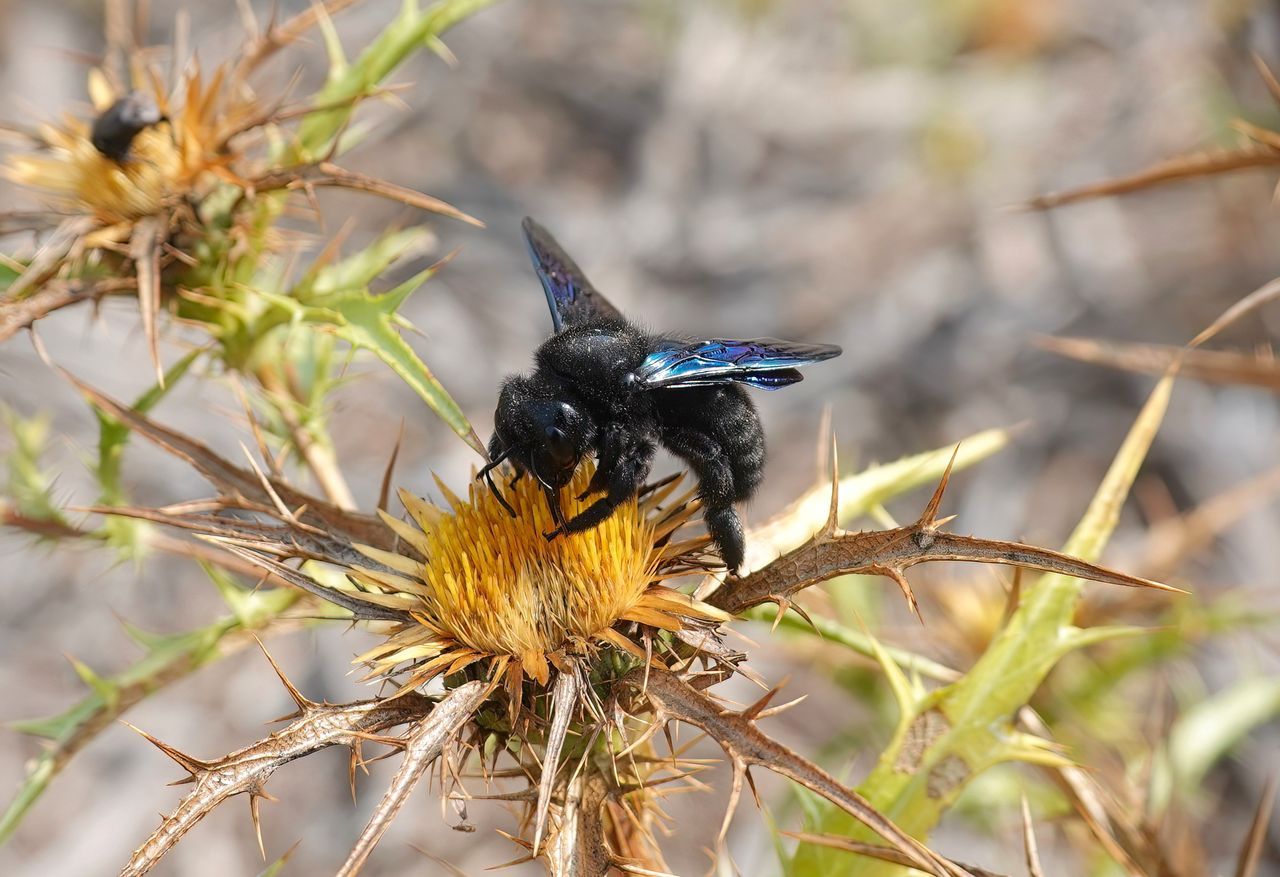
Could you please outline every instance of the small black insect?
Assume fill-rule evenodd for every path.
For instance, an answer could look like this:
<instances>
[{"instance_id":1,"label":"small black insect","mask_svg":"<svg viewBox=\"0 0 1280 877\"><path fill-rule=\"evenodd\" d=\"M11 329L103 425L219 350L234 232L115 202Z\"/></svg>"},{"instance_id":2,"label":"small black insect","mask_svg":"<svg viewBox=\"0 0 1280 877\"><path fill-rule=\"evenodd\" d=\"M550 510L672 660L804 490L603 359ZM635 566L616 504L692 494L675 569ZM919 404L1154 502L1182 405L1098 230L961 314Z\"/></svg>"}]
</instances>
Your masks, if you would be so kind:
<instances>
[{"instance_id":1,"label":"small black insect","mask_svg":"<svg viewBox=\"0 0 1280 877\"><path fill-rule=\"evenodd\" d=\"M153 97L143 91L132 91L115 102L95 120L91 130L91 144L106 158L121 164L129 159L131 146L135 137L146 128L165 120Z\"/></svg>"},{"instance_id":2,"label":"small black insect","mask_svg":"<svg viewBox=\"0 0 1280 877\"><path fill-rule=\"evenodd\" d=\"M741 341L652 334L632 325L592 285L547 231L527 217L522 230L550 308L555 332L537 351L533 374L508 377L502 386L489 448L491 461L480 473L508 512L515 514L492 481L491 470L504 460L512 460L518 476L529 472L542 484L556 528L546 538L588 530L600 523L644 485L659 444L686 461L698 477L706 526L726 565L736 572L744 562L745 540L733 503L748 500L761 481L766 442L758 414L743 385L772 390L801 381L799 367L840 355L838 346L795 343L768 338ZM567 521L560 503L560 490L569 483L580 461L590 453L599 465L582 499L597 492L605 495Z\"/></svg>"}]
</instances>

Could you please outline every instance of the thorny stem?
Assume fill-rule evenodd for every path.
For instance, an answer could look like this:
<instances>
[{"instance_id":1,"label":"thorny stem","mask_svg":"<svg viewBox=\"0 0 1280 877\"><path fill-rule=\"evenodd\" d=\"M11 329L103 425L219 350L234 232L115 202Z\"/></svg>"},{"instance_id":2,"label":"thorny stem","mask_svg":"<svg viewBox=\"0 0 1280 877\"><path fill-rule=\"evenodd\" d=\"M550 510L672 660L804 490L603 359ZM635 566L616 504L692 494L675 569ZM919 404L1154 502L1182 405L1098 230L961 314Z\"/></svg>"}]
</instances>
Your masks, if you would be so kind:
<instances>
[{"instance_id":1,"label":"thorny stem","mask_svg":"<svg viewBox=\"0 0 1280 877\"><path fill-rule=\"evenodd\" d=\"M826 526L807 542L744 578L731 578L709 596L707 602L736 616L764 602L775 602L786 608L791 595L805 588L846 574L885 575L895 580L915 611L915 599L903 573L906 568L926 561L958 561L1010 565L1099 582L1172 591L1178 590L1143 578L1115 572L1060 552L1019 543L963 536L942 531L937 513L950 473L949 467L921 517L914 524L885 530L850 533L837 527L838 498L834 479L831 512Z\"/></svg>"},{"instance_id":2,"label":"thorny stem","mask_svg":"<svg viewBox=\"0 0 1280 877\"><path fill-rule=\"evenodd\" d=\"M0 342L5 341L22 329L27 328L50 313L83 301L97 301L106 295L133 291L136 287L135 280L122 278L109 281L87 282L49 282L29 295L22 297L7 296L0 299Z\"/></svg>"},{"instance_id":3,"label":"thorny stem","mask_svg":"<svg viewBox=\"0 0 1280 877\"><path fill-rule=\"evenodd\" d=\"M225 800L237 794L248 793L254 798L262 795L268 778L283 764L332 745L358 746L367 736L432 714L433 701L414 692L397 698L361 701L345 705L316 704L294 696L299 703L299 716L287 726L260 741L214 761L207 762L195 759L151 737L147 738L191 773L193 787L176 808L138 849L120 871L120 877L140 877L150 871L177 842L206 815Z\"/></svg>"},{"instance_id":4,"label":"thorny stem","mask_svg":"<svg viewBox=\"0 0 1280 877\"><path fill-rule=\"evenodd\" d=\"M355 877L380 839L397 815L420 778L442 753L447 743L470 719L492 689L492 685L479 679L459 686L436 704L428 715L421 718L414 729L404 739L405 754L399 769L336 877Z\"/></svg>"},{"instance_id":5,"label":"thorny stem","mask_svg":"<svg viewBox=\"0 0 1280 877\"><path fill-rule=\"evenodd\" d=\"M732 761L735 773L735 785L730 804L731 814L742 780L751 766L760 766L793 780L833 803L889 842L920 869L940 877L949 877L960 872L900 829L877 811L861 796L841 784L825 771L765 735L754 726L754 720L767 704L773 692L754 706L740 713L726 710L671 672L654 668L640 668L629 673L622 681L645 693L657 712L654 722L679 720L700 728L719 744Z\"/></svg>"},{"instance_id":6,"label":"thorny stem","mask_svg":"<svg viewBox=\"0 0 1280 877\"><path fill-rule=\"evenodd\" d=\"M602 813L608 793L602 777L584 771L569 784L564 804L558 815L557 828L549 840L544 851L545 861L551 877L596 877L609 873L611 859L604 843L605 828Z\"/></svg>"}]
</instances>

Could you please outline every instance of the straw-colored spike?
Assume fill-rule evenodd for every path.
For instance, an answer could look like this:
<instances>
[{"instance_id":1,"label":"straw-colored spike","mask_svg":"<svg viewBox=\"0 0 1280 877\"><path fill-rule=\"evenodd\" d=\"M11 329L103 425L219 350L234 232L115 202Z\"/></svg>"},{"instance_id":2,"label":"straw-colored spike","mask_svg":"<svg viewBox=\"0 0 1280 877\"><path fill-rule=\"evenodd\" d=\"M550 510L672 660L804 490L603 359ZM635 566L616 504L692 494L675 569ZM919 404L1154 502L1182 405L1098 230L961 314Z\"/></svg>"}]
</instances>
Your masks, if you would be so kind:
<instances>
[{"instance_id":1,"label":"straw-colored spike","mask_svg":"<svg viewBox=\"0 0 1280 877\"><path fill-rule=\"evenodd\" d=\"M417 578L421 572L422 563L399 554L356 542L353 546L358 552L371 559L411 578Z\"/></svg>"},{"instance_id":2,"label":"straw-colored spike","mask_svg":"<svg viewBox=\"0 0 1280 877\"><path fill-rule=\"evenodd\" d=\"M415 528L384 511L379 508L378 513L381 520L403 540L419 553L426 556L429 550L429 544L423 531Z\"/></svg>"}]
</instances>

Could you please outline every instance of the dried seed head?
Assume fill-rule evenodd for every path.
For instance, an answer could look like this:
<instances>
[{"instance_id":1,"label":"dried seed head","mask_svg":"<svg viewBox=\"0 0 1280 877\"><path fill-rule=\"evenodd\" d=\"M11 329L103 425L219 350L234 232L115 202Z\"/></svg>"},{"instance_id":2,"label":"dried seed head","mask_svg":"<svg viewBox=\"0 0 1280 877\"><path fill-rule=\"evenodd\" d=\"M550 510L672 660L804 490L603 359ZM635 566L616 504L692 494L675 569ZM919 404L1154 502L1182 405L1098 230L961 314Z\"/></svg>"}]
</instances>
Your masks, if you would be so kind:
<instances>
[{"instance_id":1,"label":"dried seed head","mask_svg":"<svg viewBox=\"0 0 1280 877\"><path fill-rule=\"evenodd\" d=\"M174 200L191 192L215 166L225 164L229 157L218 155L219 128L237 121L244 114L227 109L221 100L222 77L216 74L206 88L197 69L188 75L181 108L173 112L159 82L148 78L127 94L118 94L99 70L89 76L89 95L98 114L93 123L73 117L40 127L46 150L12 157L4 169L7 178L41 193L59 210L89 214L106 226L126 224L158 213Z\"/></svg>"}]
</instances>

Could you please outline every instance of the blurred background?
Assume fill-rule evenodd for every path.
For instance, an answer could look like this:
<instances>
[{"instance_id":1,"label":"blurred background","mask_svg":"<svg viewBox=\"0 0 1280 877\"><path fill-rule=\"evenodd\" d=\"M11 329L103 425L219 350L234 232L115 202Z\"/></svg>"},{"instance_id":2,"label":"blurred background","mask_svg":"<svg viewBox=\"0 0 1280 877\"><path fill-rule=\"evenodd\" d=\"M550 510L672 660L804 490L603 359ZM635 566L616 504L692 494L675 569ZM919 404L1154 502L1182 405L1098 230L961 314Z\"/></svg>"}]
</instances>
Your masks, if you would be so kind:
<instances>
[{"instance_id":1,"label":"blurred background","mask_svg":"<svg viewBox=\"0 0 1280 877\"><path fill-rule=\"evenodd\" d=\"M507 0L448 34L456 68L424 52L392 78L408 88L360 115L371 131L345 163L445 199L487 223L484 231L436 220L437 252L385 279L390 286L456 246L462 251L407 307L423 335L410 341L486 437L501 377L524 368L551 325L518 235L521 216L532 215L553 231L595 283L628 314L653 329L838 342L845 352L784 393L758 395L772 450L766 482L745 517L760 523L815 482L823 411L829 405L845 469L953 443L985 427L1025 424L1011 447L955 479L946 504L961 531L1059 546L1080 514L1154 379L1068 362L1035 347L1042 333L1181 344L1248 291L1280 273L1273 175L1252 173L1038 213L1017 209L1030 196L1137 169L1183 150L1236 143L1227 119L1280 122L1249 55L1280 64L1280 5L1260 0L590 0ZM219 596L194 566L156 556L134 569L98 552L52 551L0 532L0 721L57 713L83 692L63 653L113 673L137 655L114 615L155 632L183 631L219 612ZM177 768L126 729L112 729L76 758L0 853L0 874L112 874L176 799ZM1151 527L1271 470L1280 459L1280 410L1268 391L1182 381L1107 563L1144 575ZM362 359L337 397L332 429L360 505L371 508L400 425L405 429L396 482L429 495L433 470L458 490L475 458L387 369ZM0 117L27 124L65 112L88 115L84 74L102 48L101 7L88 0L0 0ZM129 721L197 756L225 753L262 735L262 722L291 708L261 656L249 649L132 710ZM262 817L270 857L303 840L285 874L326 873L340 862L392 769L380 763L351 806L343 753L324 753L280 771ZM862 776L886 738L886 724L843 690L840 674L782 646L756 650L755 669L812 696L769 727L846 778ZM151 375L133 301L107 301L99 312L69 308L39 329L58 362L117 398L134 398ZM92 415L19 335L0 349L0 400L23 415L51 414L59 494L71 505L95 497L81 461L97 436ZM473 805L474 835L453 831L436 798L423 788L365 869L370 876L439 872L411 842L473 875L522 853L491 830L509 824L498 806ZM1166 576L1206 597L1235 590L1258 616L1277 610L1279 505L1263 502ZM1212 832L1209 864L1225 874L1280 746L1280 727L1269 717L1211 773L1189 807ZM1268 628L1193 648L1150 702L1173 705L1280 668ZM337 701L365 695L347 670L367 638L338 626L277 637L269 647L307 695ZM857 584L883 598L884 639L960 664L964 649L930 629L956 619L938 591L980 587L988 571L913 571L927 626L909 621L883 581ZM246 808L226 806L204 821L155 873L189 876L255 874L261 865ZM1004 872L1024 873L1013 810L961 807L937 836L942 852ZM247 437L233 393L190 382L154 415L234 457ZM235 5L152 0L150 43L167 43L179 9L205 65L228 55L243 37ZM321 195L329 226L297 221L320 242L350 224L348 248L422 216L369 198ZM204 496L208 489L188 467L136 442L125 465L139 503L160 504ZM720 811L705 797L672 803L676 873L704 873ZM731 845L744 875L776 872L769 836L748 802L735 824ZM336 19L349 53L361 48L395 12L396 2L370 0ZM324 56L315 40L281 54L261 77L281 84L301 68L305 93L324 76ZM8 733L0 746L0 791L15 788L38 742ZM1221 343L1246 349L1280 334L1276 309L1234 327ZM1052 873L1071 873L1073 859L1056 827L1042 824L1040 840ZM762 785L774 816L796 823L795 802L780 785ZM923 494L893 504L904 520L920 508ZM171 362L183 347L179 327L161 350Z\"/></svg>"}]
</instances>

